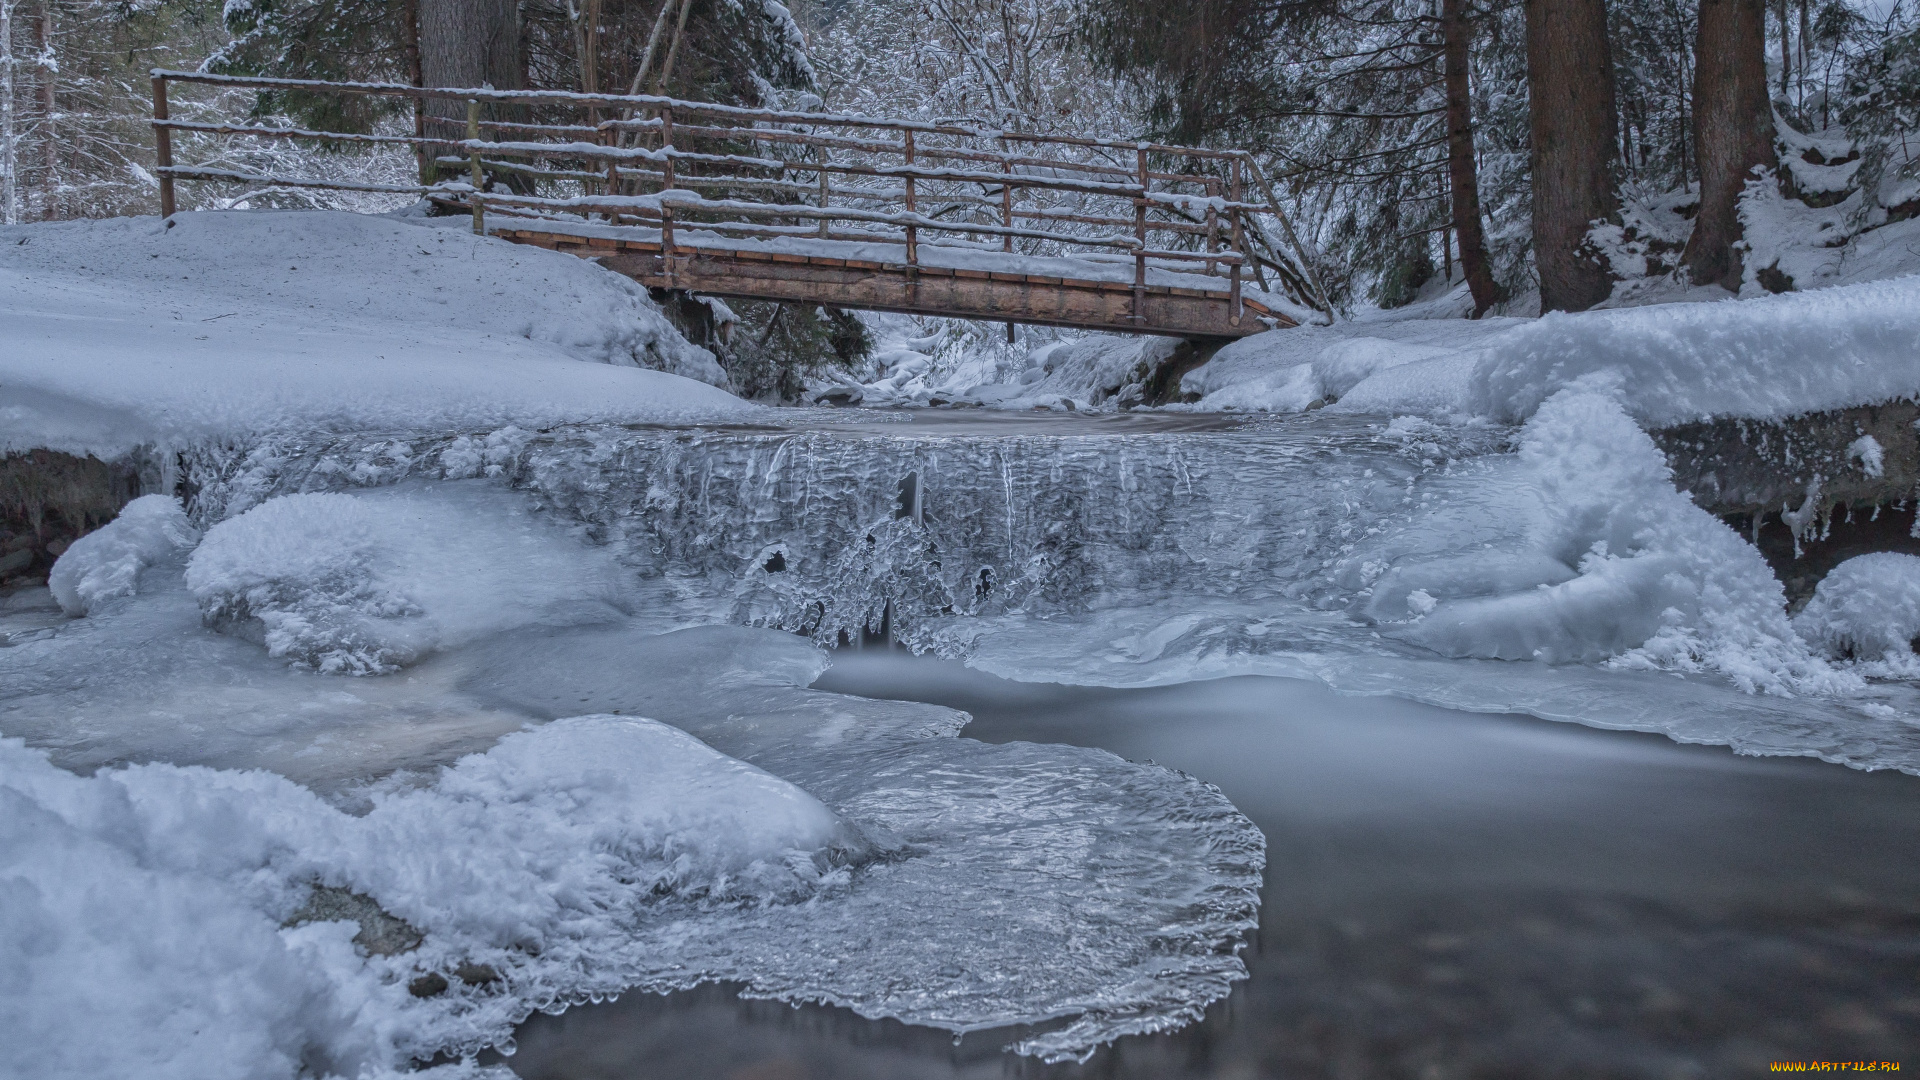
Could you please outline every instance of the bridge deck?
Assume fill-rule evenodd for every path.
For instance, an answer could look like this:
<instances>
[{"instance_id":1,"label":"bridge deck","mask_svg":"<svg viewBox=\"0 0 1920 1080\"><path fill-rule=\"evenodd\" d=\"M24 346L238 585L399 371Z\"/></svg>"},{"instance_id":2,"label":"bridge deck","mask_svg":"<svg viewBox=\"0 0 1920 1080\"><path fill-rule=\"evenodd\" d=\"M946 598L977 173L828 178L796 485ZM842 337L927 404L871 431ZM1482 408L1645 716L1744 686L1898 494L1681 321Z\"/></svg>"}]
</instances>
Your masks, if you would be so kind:
<instances>
[{"instance_id":1,"label":"bridge deck","mask_svg":"<svg viewBox=\"0 0 1920 1080\"><path fill-rule=\"evenodd\" d=\"M687 227L674 230L672 258L664 257L660 230L641 226L606 226L496 217L489 220L489 233L512 241L588 257L651 288L674 288L720 297L817 303L837 307L1184 337L1242 337L1271 328L1297 326L1284 299L1243 287L1238 315L1221 277L1149 267L1136 318L1132 258L1038 257L955 246L920 244L911 267L902 243L783 237L774 241L745 241Z\"/></svg>"}]
</instances>

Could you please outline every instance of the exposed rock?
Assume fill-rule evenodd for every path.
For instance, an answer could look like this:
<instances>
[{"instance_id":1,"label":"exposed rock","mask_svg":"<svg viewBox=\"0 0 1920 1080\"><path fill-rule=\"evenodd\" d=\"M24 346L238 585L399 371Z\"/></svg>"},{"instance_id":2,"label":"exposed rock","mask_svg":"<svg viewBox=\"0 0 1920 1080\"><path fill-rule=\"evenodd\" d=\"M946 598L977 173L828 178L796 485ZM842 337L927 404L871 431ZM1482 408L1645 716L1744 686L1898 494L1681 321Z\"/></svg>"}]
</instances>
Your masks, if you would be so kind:
<instances>
[{"instance_id":1,"label":"exposed rock","mask_svg":"<svg viewBox=\"0 0 1920 1080\"><path fill-rule=\"evenodd\" d=\"M112 520L121 508L148 488L157 489L156 476L143 481L141 461L109 462L41 449L0 456L0 585L17 585L27 578L44 578L53 561L77 538Z\"/></svg>"},{"instance_id":2,"label":"exposed rock","mask_svg":"<svg viewBox=\"0 0 1920 1080\"><path fill-rule=\"evenodd\" d=\"M1676 485L1753 541L1784 583L1792 611L1803 605L1824 573L1847 558L1877 550L1920 554L1920 540L1911 535L1914 519L1912 504L1920 478L1920 406L1908 400L1822 412L1776 421L1729 419L1682 425L1651 432L1672 466Z\"/></svg>"},{"instance_id":3,"label":"exposed rock","mask_svg":"<svg viewBox=\"0 0 1920 1080\"><path fill-rule=\"evenodd\" d=\"M408 987L410 995L420 998L429 998L444 993L449 987L448 979L436 972L429 972L410 981Z\"/></svg>"},{"instance_id":4,"label":"exposed rock","mask_svg":"<svg viewBox=\"0 0 1920 1080\"><path fill-rule=\"evenodd\" d=\"M282 924L290 927L312 922L347 921L358 923L360 929L353 940L371 955L390 956L416 949L424 939L423 933L404 921L386 912L371 898L344 888L316 885L306 903Z\"/></svg>"}]
</instances>

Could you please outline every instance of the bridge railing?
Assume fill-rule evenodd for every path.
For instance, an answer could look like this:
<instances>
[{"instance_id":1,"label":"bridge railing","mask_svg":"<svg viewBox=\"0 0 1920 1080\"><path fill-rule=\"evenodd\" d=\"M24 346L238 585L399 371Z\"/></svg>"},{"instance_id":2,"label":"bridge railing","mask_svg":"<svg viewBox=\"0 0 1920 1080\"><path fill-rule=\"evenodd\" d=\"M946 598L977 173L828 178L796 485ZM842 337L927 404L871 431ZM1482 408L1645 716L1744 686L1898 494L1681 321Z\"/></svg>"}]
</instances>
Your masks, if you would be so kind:
<instances>
[{"instance_id":1,"label":"bridge railing","mask_svg":"<svg viewBox=\"0 0 1920 1080\"><path fill-rule=\"evenodd\" d=\"M1247 152L1014 132L966 123L934 123L720 105L655 96L449 88L239 77L155 69L151 76L162 214L174 213L177 182L418 195L471 213L478 232L489 213L541 220L556 228L643 226L658 231L663 252L673 256L690 230L743 239L848 241L902 246L907 267L919 266L931 248L1131 264L1134 288L1145 290L1149 268L1213 275L1238 305L1244 274L1258 287L1323 311L1327 305L1271 186ZM173 160L173 134L411 151L418 183L297 176ZM179 85L365 103L394 117L412 113L412 133L317 130L245 117L216 121L170 118L170 88Z\"/></svg>"}]
</instances>

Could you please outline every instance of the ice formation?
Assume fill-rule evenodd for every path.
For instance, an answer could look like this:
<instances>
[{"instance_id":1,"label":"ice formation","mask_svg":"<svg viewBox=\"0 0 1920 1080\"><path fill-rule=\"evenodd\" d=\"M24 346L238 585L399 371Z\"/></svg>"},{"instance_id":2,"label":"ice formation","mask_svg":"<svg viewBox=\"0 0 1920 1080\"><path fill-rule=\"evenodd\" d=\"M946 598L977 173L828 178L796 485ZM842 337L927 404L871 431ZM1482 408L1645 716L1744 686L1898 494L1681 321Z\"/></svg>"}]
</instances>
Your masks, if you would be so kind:
<instances>
[{"instance_id":1,"label":"ice formation","mask_svg":"<svg viewBox=\"0 0 1920 1080\"><path fill-rule=\"evenodd\" d=\"M190 524L179 501L169 496L147 495L133 500L108 524L76 540L57 560L49 575L48 584L61 609L69 616L81 616L109 601L135 595L142 571L156 564L178 561L199 539L199 532Z\"/></svg>"},{"instance_id":2,"label":"ice formation","mask_svg":"<svg viewBox=\"0 0 1920 1080\"><path fill-rule=\"evenodd\" d=\"M484 487L457 484L445 497L409 490L387 490L369 497L334 493L303 493L274 498L213 526L187 563L185 580L210 624L264 644L270 655L292 659L326 673L368 674L395 670L441 647L528 622L569 622L620 614L622 585L612 561L544 522L531 520L517 501Z\"/></svg>"},{"instance_id":3,"label":"ice formation","mask_svg":"<svg viewBox=\"0 0 1920 1080\"><path fill-rule=\"evenodd\" d=\"M269 1077L397 1075L443 1048L492 1041L528 998L539 1000L596 971L604 940L656 921L687 919L705 908L789 904L841 888L862 841L814 798L671 727L640 718L589 716L552 723L455 763L421 786L378 794L369 814L350 816L275 774L147 765L76 777L14 740L0 740L0 861L8 916L0 925L0 1023L20 1037L9 1041L12 1066L31 1076ZM356 949L352 922L292 923L315 886L351 890L419 931L420 944L388 954ZM436 976L447 989L423 998L408 992L410 980Z\"/></svg>"},{"instance_id":4,"label":"ice formation","mask_svg":"<svg viewBox=\"0 0 1920 1080\"><path fill-rule=\"evenodd\" d=\"M1857 660L1865 673L1908 678L1920 677L1920 664L1911 644L1920 634L1920 557L1896 553L1874 553L1855 557L1837 565L1822 579L1807 606L1793 619L1796 628L1805 640L1835 657Z\"/></svg>"}]
</instances>

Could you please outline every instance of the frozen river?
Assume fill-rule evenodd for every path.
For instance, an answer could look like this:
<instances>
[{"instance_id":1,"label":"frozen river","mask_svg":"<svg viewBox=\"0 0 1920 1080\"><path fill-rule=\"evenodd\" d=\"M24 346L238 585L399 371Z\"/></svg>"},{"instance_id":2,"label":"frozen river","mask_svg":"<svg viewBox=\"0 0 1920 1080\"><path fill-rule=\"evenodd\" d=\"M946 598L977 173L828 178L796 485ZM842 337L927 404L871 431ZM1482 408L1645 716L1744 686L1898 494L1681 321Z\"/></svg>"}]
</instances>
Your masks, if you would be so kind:
<instances>
[{"instance_id":1,"label":"frozen river","mask_svg":"<svg viewBox=\"0 0 1920 1080\"><path fill-rule=\"evenodd\" d=\"M189 505L150 495L72 550L52 584L0 602L0 735L0 794L19 803L20 926L67 926L83 897L177 891L177 905L116 908L37 957L23 1006L45 1026L112 1007L123 1032L35 1045L140 1055L156 1037L195 1074L264 1075L255 1045L350 1076L519 1041L523 1077L1041 1075L1740 1076L1777 1058L1896 1058L1916 1041L1920 715L1910 683L1867 680L1810 652L1782 615L1778 584L1753 549L1674 490L1650 441L1606 399L1573 397L1524 427L1320 413L1245 421L1199 416L795 411L785 424L287 436L178 454ZM391 952L368 952L376 915L412 929ZM177 1009L179 1000L240 1002L219 1019ZM837 647L874 638L907 642L921 655ZM208 954L208 925L235 944Z\"/></svg>"},{"instance_id":2,"label":"frozen river","mask_svg":"<svg viewBox=\"0 0 1920 1080\"><path fill-rule=\"evenodd\" d=\"M1920 1055L1920 858L1920 779L1801 760L1754 759L1650 736L1436 708L1393 698L1343 696L1297 680L1249 677L1131 690L1011 683L945 662L874 650L840 653L815 688L944 704L972 713L965 737L1079 744L1179 769L1219 786L1265 833L1269 849L1260 927L1245 954L1250 977L1198 1024L1167 1035L1124 1038L1083 1065L1042 1066L1001 1051L1019 1032L985 1030L960 1039L828 1008L736 1000L730 988L629 997L524 1024L513 1069L528 1080L779 1077L788 1080L1037 1076L1240 1078L1525 1076L1732 1077L1763 1073L1771 1060L1902 1060Z\"/></svg>"}]
</instances>

